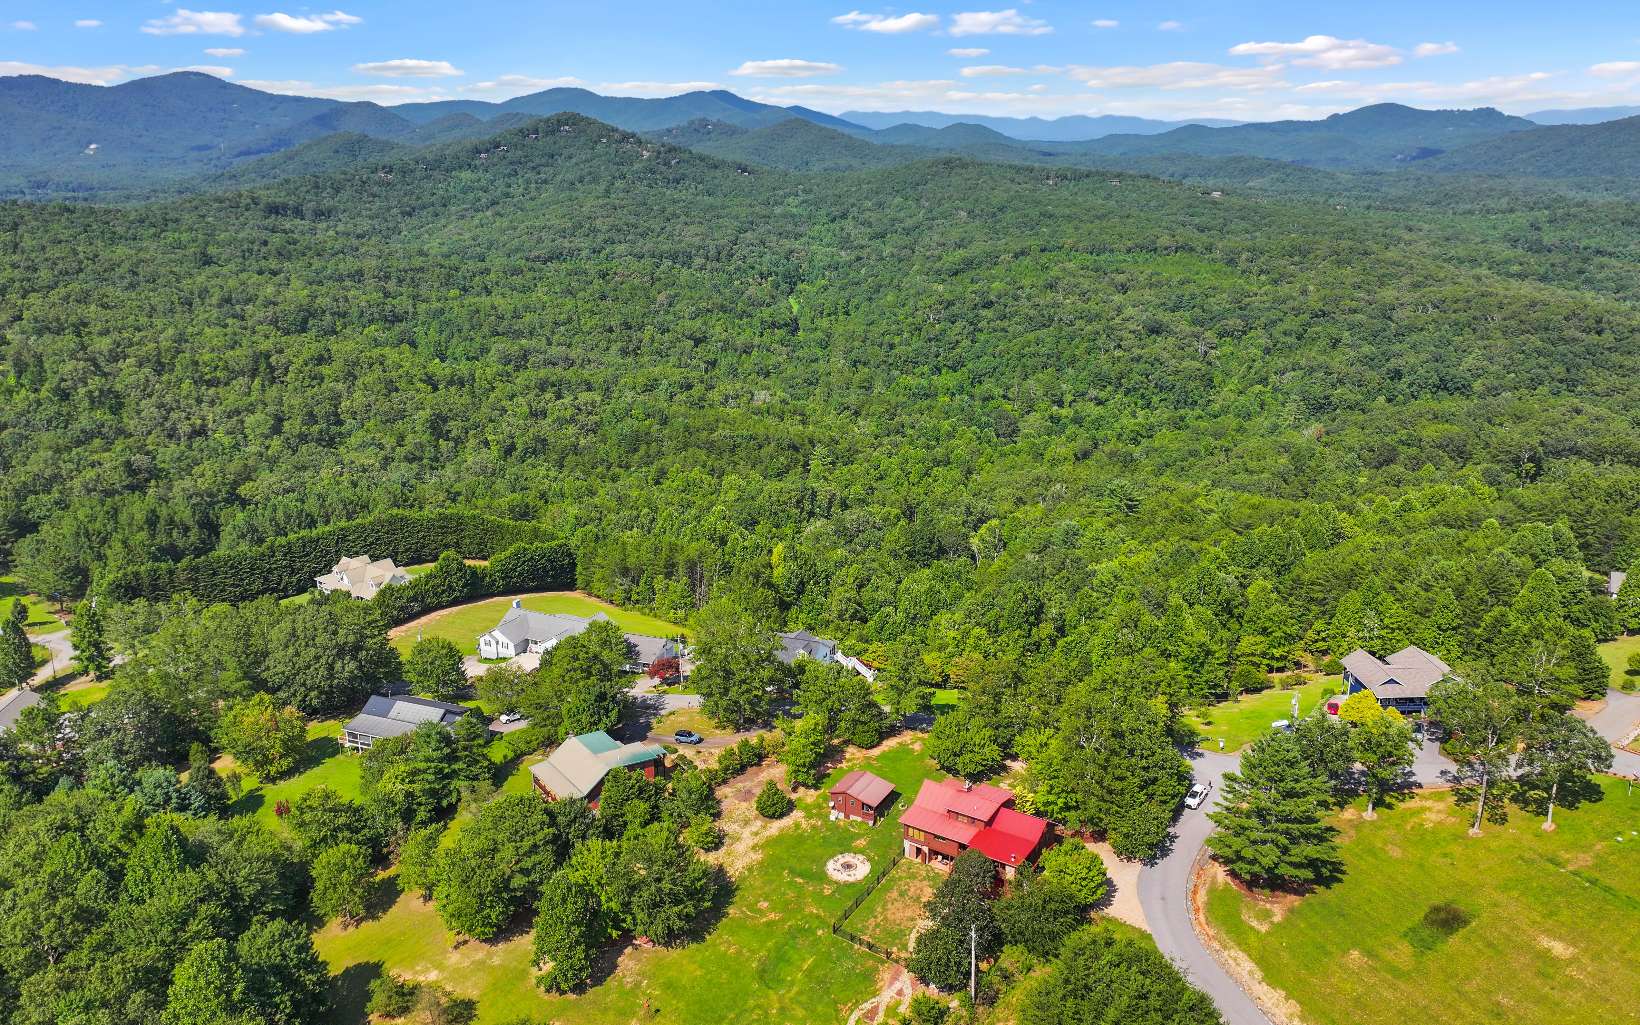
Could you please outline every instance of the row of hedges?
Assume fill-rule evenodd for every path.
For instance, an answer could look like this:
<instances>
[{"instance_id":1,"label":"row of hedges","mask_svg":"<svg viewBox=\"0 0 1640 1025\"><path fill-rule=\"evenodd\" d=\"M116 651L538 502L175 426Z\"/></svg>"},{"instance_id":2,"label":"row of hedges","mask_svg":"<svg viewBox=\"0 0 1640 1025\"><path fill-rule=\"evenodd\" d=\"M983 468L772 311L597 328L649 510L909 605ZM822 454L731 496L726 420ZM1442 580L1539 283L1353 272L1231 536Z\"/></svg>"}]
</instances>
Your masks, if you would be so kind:
<instances>
[{"instance_id":1,"label":"row of hedges","mask_svg":"<svg viewBox=\"0 0 1640 1025\"><path fill-rule=\"evenodd\" d=\"M460 554L452 550L441 554L432 571L412 579L408 584L383 588L371 601L387 623L403 623L429 612L488 596L540 590L568 590L574 587L576 571L574 551L566 542L515 544L492 557L487 566L471 566L464 562Z\"/></svg>"},{"instance_id":2,"label":"row of hedges","mask_svg":"<svg viewBox=\"0 0 1640 1025\"><path fill-rule=\"evenodd\" d=\"M521 545L536 548L557 538L544 526L464 511L443 511L430 513L395 512L277 538L259 546L207 554L177 562L150 563L116 572L98 582L98 590L115 601L143 598L159 601L184 593L206 602L242 603L267 594L290 596L312 589L314 578L329 571L341 558L359 555L393 559L403 566L429 562L447 550L472 559L492 559L505 550ZM519 555L519 564L507 572L526 582L517 587L502 586L491 594L533 586L547 571L540 565L523 569L524 555ZM538 551L531 557L556 566L561 556ZM568 581L564 586L573 587L574 570L571 553Z\"/></svg>"}]
</instances>

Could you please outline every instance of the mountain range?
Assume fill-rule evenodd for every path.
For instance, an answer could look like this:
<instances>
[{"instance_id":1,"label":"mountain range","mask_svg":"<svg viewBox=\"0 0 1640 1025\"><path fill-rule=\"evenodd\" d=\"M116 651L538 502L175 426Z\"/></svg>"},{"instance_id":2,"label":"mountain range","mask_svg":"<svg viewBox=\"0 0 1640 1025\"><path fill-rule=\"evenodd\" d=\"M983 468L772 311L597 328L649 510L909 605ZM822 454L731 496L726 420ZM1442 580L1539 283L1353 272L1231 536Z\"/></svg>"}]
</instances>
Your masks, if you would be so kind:
<instances>
[{"instance_id":1,"label":"mountain range","mask_svg":"<svg viewBox=\"0 0 1640 1025\"><path fill-rule=\"evenodd\" d=\"M1017 140L1034 141L1082 141L1118 134L1158 134L1189 125L1212 127L1231 127L1244 122L1221 119L1197 119L1181 121L1169 121L1118 115L1073 115L1050 119L1035 117L1026 118L919 111L877 112L847 111L839 116L849 123L877 130L908 124L940 129L954 124L976 124Z\"/></svg>"},{"instance_id":2,"label":"mountain range","mask_svg":"<svg viewBox=\"0 0 1640 1025\"><path fill-rule=\"evenodd\" d=\"M500 102L457 100L394 106L270 94L190 71L105 87L80 85L32 75L0 79L0 187L0 198L134 198L158 193L235 186L369 162L397 149L488 137L539 116L570 112L733 162L807 172L830 172L885 167L948 155L993 162L1161 172L1188 163L1195 174L1213 173L1213 161L1263 161L1291 167L1343 172L1408 170L1563 179L1631 177L1640 137L1640 118L1577 123L1572 112L1545 112L1563 121L1550 127L1491 109L1426 111L1387 102L1313 121L1178 124L1120 117L1000 118L915 112L835 116L798 106L780 108L716 89L663 98L608 97L582 89L553 89ZM1289 176L1241 162L1231 180ZM1020 138L1033 130L1050 137L1093 132L1081 138Z\"/></svg>"}]
</instances>

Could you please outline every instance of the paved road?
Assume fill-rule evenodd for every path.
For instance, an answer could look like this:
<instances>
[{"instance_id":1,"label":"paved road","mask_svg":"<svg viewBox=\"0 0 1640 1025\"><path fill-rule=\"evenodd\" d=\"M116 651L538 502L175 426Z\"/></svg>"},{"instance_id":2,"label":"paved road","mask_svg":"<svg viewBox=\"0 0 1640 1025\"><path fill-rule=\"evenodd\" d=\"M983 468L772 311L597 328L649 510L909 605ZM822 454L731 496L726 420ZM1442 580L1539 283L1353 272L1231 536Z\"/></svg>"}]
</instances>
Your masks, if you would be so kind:
<instances>
[{"instance_id":1,"label":"paved road","mask_svg":"<svg viewBox=\"0 0 1640 1025\"><path fill-rule=\"evenodd\" d=\"M1640 693L1627 694L1614 690L1608 690L1606 707L1589 719L1590 725L1603 737L1614 745L1628 741L1640 728ZM1614 752L1613 773L1622 776L1640 778L1640 755L1618 748Z\"/></svg>"},{"instance_id":2,"label":"paved road","mask_svg":"<svg viewBox=\"0 0 1640 1025\"><path fill-rule=\"evenodd\" d=\"M72 662L74 651L70 638L70 631L61 630L54 633L30 637L32 641L47 648L52 653L46 664L35 673L31 680L31 687L38 687L54 678L53 671L58 675L72 671Z\"/></svg>"},{"instance_id":3,"label":"paved road","mask_svg":"<svg viewBox=\"0 0 1640 1025\"><path fill-rule=\"evenodd\" d=\"M1204 808L1184 811L1175 827L1175 839L1163 857L1140 870L1139 897L1149 927L1160 951L1174 961L1192 982L1211 997L1229 1025L1270 1025L1270 1020L1203 945L1194 928L1189 895L1196 859L1213 827ZM1196 779L1212 782L1212 804L1216 806L1224 774L1237 768L1239 756L1197 751L1190 756Z\"/></svg>"},{"instance_id":4,"label":"paved road","mask_svg":"<svg viewBox=\"0 0 1640 1025\"><path fill-rule=\"evenodd\" d=\"M1189 894L1196 863L1213 828L1206 808L1184 811L1176 824L1174 841L1163 857L1140 870L1139 896L1150 930L1160 950L1180 967L1192 982L1211 997L1229 1025L1272 1025L1269 1018L1205 947L1195 929ZM1222 790L1223 775L1239 767L1239 755L1197 751L1189 754L1196 780L1212 782L1211 806L1217 806ZM1453 764L1441 754L1434 743L1425 743L1417 753L1412 771L1419 787L1447 786Z\"/></svg>"}]
</instances>

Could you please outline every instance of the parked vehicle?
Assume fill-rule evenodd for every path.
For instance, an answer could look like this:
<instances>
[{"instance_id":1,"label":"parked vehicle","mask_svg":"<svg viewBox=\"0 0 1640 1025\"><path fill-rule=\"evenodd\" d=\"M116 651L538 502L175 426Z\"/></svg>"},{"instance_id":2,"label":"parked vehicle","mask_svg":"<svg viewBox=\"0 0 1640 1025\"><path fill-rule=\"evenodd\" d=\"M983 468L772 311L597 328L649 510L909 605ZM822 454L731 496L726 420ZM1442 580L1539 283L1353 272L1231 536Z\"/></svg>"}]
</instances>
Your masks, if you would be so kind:
<instances>
[{"instance_id":1,"label":"parked vehicle","mask_svg":"<svg viewBox=\"0 0 1640 1025\"><path fill-rule=\"evenodd\" d=\"M698 745L702 743L704 738L695 731L685 729L676 731L674 735L675 742L687 745Z\"/></svg>"},{"instance_id":2,"label":"parked vehicle","mask_svg":"<svg viewBox=\"0 0 1640 1025\"><path fill-rule=\"evenodd\" d=\"M522 715L517 712L507 712L501 714L498 718L498 722L502 724L510 724L522 720Z\"/></svg>"},{"instance_id":3,"label":"parked vehicle","mask_svg":"<svg viewBox=\"0 0 1640 1025\"><path fill-rule=\"evenodd\" d=\"M1208 797L1211 787L1211 783L1198 781L1194 784L1187 795L1184 802L1187 808L1192 809L1200 808Z\"/></svg>"}]
</instances>

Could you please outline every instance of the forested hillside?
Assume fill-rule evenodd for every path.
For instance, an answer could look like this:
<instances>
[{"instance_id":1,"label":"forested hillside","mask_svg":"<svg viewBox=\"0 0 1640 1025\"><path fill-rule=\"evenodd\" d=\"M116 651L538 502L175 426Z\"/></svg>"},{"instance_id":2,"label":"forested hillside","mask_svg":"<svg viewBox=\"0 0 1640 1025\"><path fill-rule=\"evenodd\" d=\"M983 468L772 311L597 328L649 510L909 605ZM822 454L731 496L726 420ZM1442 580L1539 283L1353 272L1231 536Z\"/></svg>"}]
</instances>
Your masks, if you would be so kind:
<instances>
[{"instance_id":1,"label":"forested hillside","mask_svg":"<svg viewBox=\"0 0 1640 1025\"><path fill-rule=\"evenodd\" d=\"M234 547L379 510L465 506L545 522L577 542L583 586L681 618L725 585L768 588L791 625L824 628L894 661L957 679L991 667L1019 683L1050 664L1053 680L1075 679L1098 651L1165 652L1182 688L1215 692L1244 658L1279 669L1298 650L1335 651L1362 638L1362 610L1412 636L1448 623L1437 649L1463 656L1486 613L1541 566L1555 573L1573 623L1606 632L1582 574L1634 559L1640 316L1623 295L1601 295L1601 253L1567 257L1454 218L1426 226L1304 205L1208 198L1188 186L950 160L826 178L750 172L566 115L479 144L391 156L362 171L128 211L5 207L0 321L5 331L0 518L14 563L43 590L73 596L114 567Z\"/></svg>"}]
</instances>

